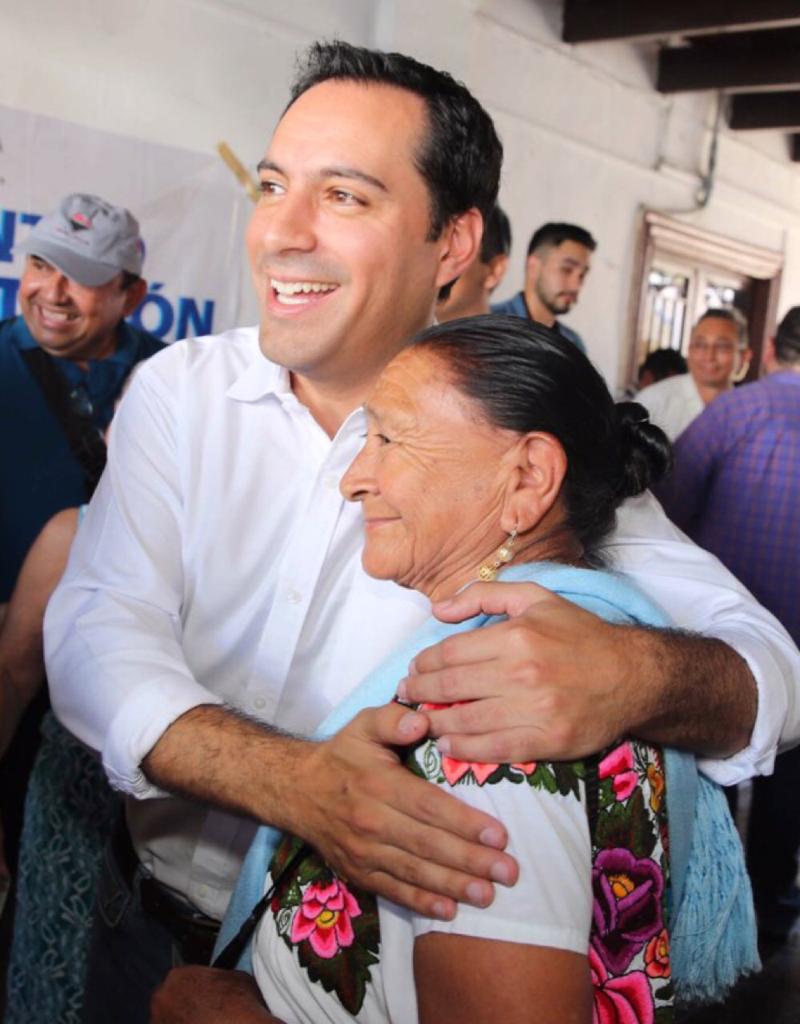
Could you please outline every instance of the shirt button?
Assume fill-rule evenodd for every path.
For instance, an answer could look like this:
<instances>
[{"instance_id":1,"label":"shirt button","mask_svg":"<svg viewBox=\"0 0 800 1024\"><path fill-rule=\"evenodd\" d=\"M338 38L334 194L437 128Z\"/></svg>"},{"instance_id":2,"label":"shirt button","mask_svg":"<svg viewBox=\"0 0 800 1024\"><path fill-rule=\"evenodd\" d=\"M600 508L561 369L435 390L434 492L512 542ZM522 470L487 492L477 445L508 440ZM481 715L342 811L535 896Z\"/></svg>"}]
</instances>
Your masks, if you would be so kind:
<instances>
[{"instance_id":1,"label":"shirt button","mask_svg":"<svg viewBox=\"0 0 800 1024\"><path fill-rule=\"evenodd\" d=\"M266 705L266 700L262 697L256 697L253 701L253 706L257 709L262 710Z\"/></svg>"},{"instance_id":2,"label":"shirt button","mask_svg":"<svg viewBox=\"0 0 800 1024\"><path fill-rule=\"evenodd\" d=\"M302 599L302 595L298 590L290 589L287 594L287 599L289 603L293 604L297 604L301 603Z\"/></svg>"},{"instance_id":3,"label":"shirt button","mask_svg":"<svg viewBox=\"0 0 800 1024\"><path fill-rule=\"evenodd\" d=\"M198 886L196 891L199 898L204 899L208 898L210 894L210 890L204 883Z\"/></svg>"}]
</instances>

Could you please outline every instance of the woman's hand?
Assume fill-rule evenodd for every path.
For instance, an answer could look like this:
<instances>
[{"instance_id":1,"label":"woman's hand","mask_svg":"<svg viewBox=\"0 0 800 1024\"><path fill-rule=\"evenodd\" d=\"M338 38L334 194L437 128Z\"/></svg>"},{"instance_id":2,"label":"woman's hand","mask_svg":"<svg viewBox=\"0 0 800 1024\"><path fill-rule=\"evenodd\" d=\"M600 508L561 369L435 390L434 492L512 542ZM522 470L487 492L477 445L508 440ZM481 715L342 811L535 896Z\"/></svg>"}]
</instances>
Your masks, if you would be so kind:
<instances>
[{"instance_id":1,"label":"woman's hand","mask_svg":"<svg viewBox=\"0 0 800 1024\"><path fill-rule=\"evenodd\" d=\"M282 1024L266 1007L254 979L250 975L240 971L231 971L199 966L183 966L172 970L152 998L150 1024L219 1024L224 1021L236 1022L236 1024Z\"/></svg>"}]
</instances>

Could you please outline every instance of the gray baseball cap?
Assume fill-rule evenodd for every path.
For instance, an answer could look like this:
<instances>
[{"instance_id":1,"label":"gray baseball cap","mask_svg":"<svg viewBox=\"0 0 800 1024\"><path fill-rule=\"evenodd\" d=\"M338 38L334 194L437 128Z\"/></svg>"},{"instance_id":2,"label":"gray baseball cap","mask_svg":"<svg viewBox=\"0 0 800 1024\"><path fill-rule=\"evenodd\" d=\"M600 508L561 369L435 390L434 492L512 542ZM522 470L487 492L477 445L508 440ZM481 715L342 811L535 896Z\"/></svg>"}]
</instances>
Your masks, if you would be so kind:
<instances>
[{"instance_id":1,"label":"gray baseball cap","mask_svg":"<svg viewBox=\"0 0 800 1024\"><path fill-rule=\"evenodd\" d=\"M96 196L85 194L71 194L63 199L56 210L41 218L31 232L27 239L15 248L16 252L39 257L52 264L66 276L87 287L97 287L107 283L123 270L140 276L144 254L144 245L139 233L139 224L127 209L115 206Z\"/></svg>"}]
</instances>

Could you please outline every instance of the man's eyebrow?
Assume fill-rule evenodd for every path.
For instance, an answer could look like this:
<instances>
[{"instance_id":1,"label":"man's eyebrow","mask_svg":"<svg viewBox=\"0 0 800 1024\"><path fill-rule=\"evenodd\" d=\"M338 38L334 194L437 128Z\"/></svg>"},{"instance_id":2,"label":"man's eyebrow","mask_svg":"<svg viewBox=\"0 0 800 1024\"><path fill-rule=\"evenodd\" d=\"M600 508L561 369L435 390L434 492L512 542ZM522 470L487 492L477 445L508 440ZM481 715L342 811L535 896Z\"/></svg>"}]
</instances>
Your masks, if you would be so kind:
<instances>
[{"instance_id":1,"label":"man's eyebrow","mask_svg":"<svg viewBox=\"0 0 800 1024\"><path fill-rule=\"evenodd\" d=\"M387 186L379 179L372 175L353 167L340 165L321 168L318 173L317 177L338 177L357 180L375 187L384 192L388 192Z\"/></svg>"},{"instance_id":2,"label":"man's eyebrow","mask_svg":"<svg viewBox=\"0 0 800 1024\"><path fill-rule=\"evenodd\" d=\"M332 177L356 180L372 186L384 192L388 192L387 186L378 178L356 168L344 165L321 167L314 175L318 178L325 178ZM272 160L264 158L257 165L258 172L273 172L285 175L283 168Z\"/></svg>"},{"instance_id":3,"label":"man's eyebrow","mask_svg":"<svg viewBox=\"0 0 800 1024\"><path fill-rule=\"evenodd\" d=\"M279 173L284 173L281 167L272 161L265 158L260 160L256 168L258 172L273 171Z\"/></svg>"}]
</instances>

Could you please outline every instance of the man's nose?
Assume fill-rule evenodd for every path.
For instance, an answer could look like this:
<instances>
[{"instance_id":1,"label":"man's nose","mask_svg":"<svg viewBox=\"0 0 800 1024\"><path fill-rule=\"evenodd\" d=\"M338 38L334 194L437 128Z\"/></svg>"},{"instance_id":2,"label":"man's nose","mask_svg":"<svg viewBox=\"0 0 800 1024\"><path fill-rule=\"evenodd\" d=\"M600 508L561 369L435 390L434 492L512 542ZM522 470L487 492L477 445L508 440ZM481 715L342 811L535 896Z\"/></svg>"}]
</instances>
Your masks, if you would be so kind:
<instances>
[{"instance_id":1,"label":"man's nose","mask_svg":"<svg viewBox=\"0 0 800 1024\"><path fill-rule=\"evenodd\" d=\"M256 212L264 246L268 252L275 253L295 251L308 252L316 247L316 206L311 197L301 191L288 192L279 200Z\"/></svg>"}]
</instances>

